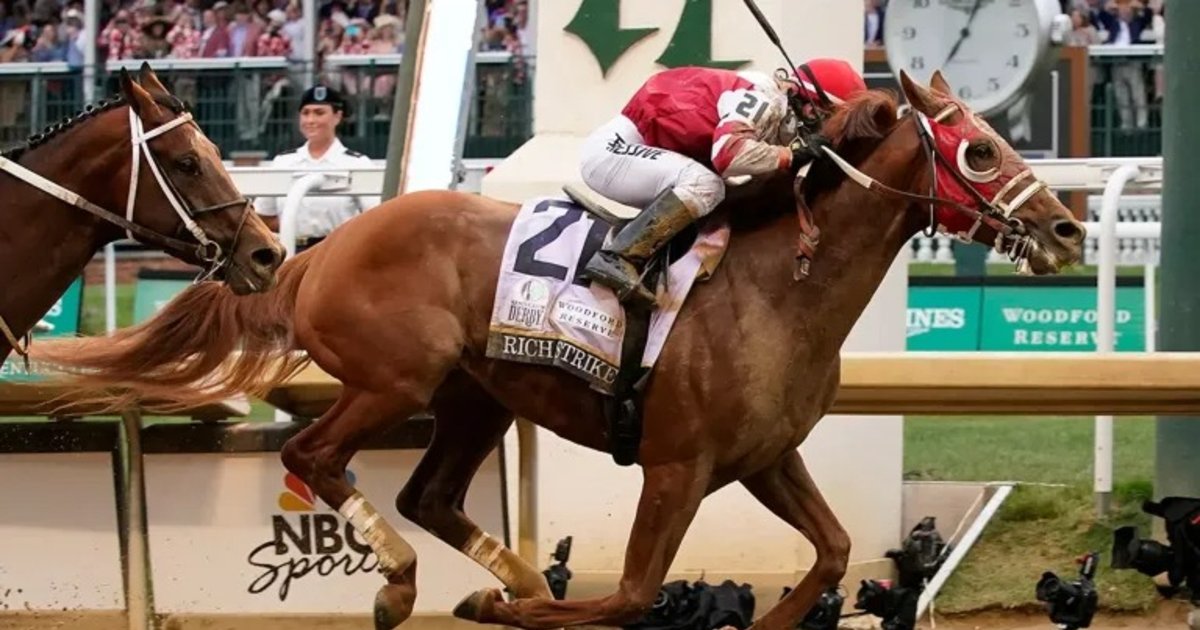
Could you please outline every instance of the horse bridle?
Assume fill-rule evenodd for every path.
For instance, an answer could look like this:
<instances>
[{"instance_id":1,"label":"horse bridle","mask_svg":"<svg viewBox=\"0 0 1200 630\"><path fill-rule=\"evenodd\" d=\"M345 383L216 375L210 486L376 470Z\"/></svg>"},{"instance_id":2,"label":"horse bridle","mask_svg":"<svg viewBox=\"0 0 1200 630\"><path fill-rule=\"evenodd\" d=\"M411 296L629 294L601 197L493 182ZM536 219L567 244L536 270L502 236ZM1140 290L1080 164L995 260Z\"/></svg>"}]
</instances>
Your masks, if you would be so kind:
<instances>
[{"instance_id":1,"label":"horse bridle","mask_svg":"<svg viewBox=\"0 0 1200 630\"><path fill-rule=\"evenodd\" d=\"M819 145L821 150L852 180L868 190L891 196L929 204L930 222L924 233L932 237L938 227L935 206L947 206L973 219L974 223L967 232L951 235L961 241L970 243L980 226L987 225L996 232L995 248L1022 266L1026 264L1032 238L1012 215L1047 185L1027 169L1011 179L989 201L971 184L992 182L1000 174L998 169L987 173L975 173L965 164L966 139L959 145L957 156L958 164L952 164L938 149L933 136L932 123L940 123L955 113L964 113L957 103L951 103L931 119L923 113L911 107L910 112L917 120L918 133L924 148L930 155L931 195L920 195L892 188L859 171L826 145ZM796 68L807 80L806 88L789 95L789 104L799 124L796 142L803 146L810 146L813 138L818 137L834 100L823 88L814 72L806 64ZM820 233L799 188L806 173L803 169L796 180L796 195L800 227L797 244L796 280L808 275L810 261L814 258ZM944 167L964 190L975 199L980 210L938 196L938 164ZM1006 197L1026 180L1033 180L1011 199ZM780 70L778 77L787 81L787 72Z\"/></svg>"},{"instance_id":2,"label":"horse bridle","mask_svg":"<svg viewBox=\"0 0 1200 630\"><path fill-rule=\"evenodd\" d=\"M930 153L931 195L921 195L899 190L886 185L860 171L828 147L822 147L826 155L852 180L867 190L928 204L930 208L930 223L925 235L931 237L938 227L934 207L938 205L949 207L975 220L968 232L951 235L961 241L970 242L980 225L986 225L996 232L995 248L1020 264L1025 264L1032 237L1026 233L1023 224L1012 215L1039 192L1048 186L1035 177L1031 169L1026 169L1007 182L989 201L972 185L972 181L984 183L998 176L998 171L988 179L975 176L969 178L964 174L962 164L954 165L936 148L929 116L912 108L909 112L916 117L919 136L924 147ZM937 164L942 165L951 175L978 203L980 210L937 196ZM959 105L952 103L932 118L932 123L940 123L954 113L961 111ZM1027 180L1032 180L1009 200L1008 195ZM965 139L958 152L959 163L963 162Z\"/></svg>"},{"instance_id":3,"label":"horse bridle","mask_svg":"<svg viewBox=\"0 0 1200 630\"><path fill-rule=\"evenodd\" d=\"M130 142L132 147L130 183L126 206L126 216L117 215L3 156L0 156L0 169L66 203L86 211L123 229L131 239L136 235L146 242L160 246L166 251L185 255L194 252L198 259L208 264L208 269L196 278L197 282L211 277L232 262L222 249L195 221L197 215L242 205L243 212L230 249L235 249L248 216L250 201L245 197L198 209L191 208L170 178L164 175L149 145L149 141L188 123L198 126L189 112L185 112L168 122L146 132L143 122L133 108L129 107ZM141 159L142 154L162 192L190 234L196 239L195 243L174 238L147 228L133 221ZM28 370L28 356L29 332L24 333L25 347L22 346L5 320L0 315L0 330L17 353L24 358Z\"/></svg>"}]
</instances>

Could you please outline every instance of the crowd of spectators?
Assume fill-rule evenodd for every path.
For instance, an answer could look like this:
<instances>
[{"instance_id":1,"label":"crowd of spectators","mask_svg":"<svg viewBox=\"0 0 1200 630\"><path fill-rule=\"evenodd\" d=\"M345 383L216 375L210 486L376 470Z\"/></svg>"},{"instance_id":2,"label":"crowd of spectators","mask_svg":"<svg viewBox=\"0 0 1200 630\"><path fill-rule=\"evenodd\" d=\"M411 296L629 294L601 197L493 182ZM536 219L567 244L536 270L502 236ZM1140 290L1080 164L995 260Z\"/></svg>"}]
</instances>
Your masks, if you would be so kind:
<instances>
[{"instance_id":1,"label":"crowd of spectators","mask_svg":"<svg viewBox=\"0 0 1200 630\"><path fill-rule=\"evenodd\" d=\"M1068 9L1071 16L1073 28L1068 37L1068 44L1082 46L1106 45L1113 46L1126 46L1138 44L1165 44L1166 0L1070 0ZM1161 58L1148 62L1143 59L1132 57L1102 66L1092 64L1093 89L1100 95L1106 94L1110 87L1116 100L1119 124L1123 130L1147 129L1150 121L1151 103L1158 105L1165 95L1164 72Z\"/></svg>"},{"instance_id":2,"label":"crowd of spectators","mask_svg":"<svg viewBox=\"0 0 1200 630\"><path fill-rule=\"evenodd\" d=\"M405 21L409 0L317 0L315 43L307 43L301 0L99 0L98 35L90 36L85 27L84 0L0 0L0 63L63 62L76 69L83 67L86 47L94 44L99 63L113 60L284 57L289 63L278 71L221 73L174 70L163 77L178 96L193 104L207 93L209 102L226 103L222 116L235 122L239 139L253 143L273 120L279 120L284 97L297 95L306 81L305 50L312 50L316 61L317 80L341 90L351 99L363 95L371 105L363 114L372 119L389 117L396 78L392 64L376 69L325 63L330 56L368 56L373 58L405 52ZM486 0L486 20L478 41L481 51L513 53L513 64L482 77L485 106L496 120L502 120L507 87L526 83L525 56L532 54L528 0ZM29 87L20 82L0 82L0 127L17 127L27 103Z\"/></svg>"},{"instance_id":3,"label":"crowd of spectators","mask_svg":"<svg viewBox=\"0 0 1200 630\"><path fill-rule=\"evenodd\" d=\"M279 56L298 60L307 46L300 0L100 0L99 35L92 38L85 30L83 0L0 0L0 62L35 62L62 61L76 67L84 63L84 48L94 41L99 59L174 59ZM406 0L318 0L318 20L315 50L318 57L329 55L378 55L404 52ZM527 54L531 48L528 35L528 0L487 0L487 24L480 38L482 50Z\"/></svg>"}]
</instances>

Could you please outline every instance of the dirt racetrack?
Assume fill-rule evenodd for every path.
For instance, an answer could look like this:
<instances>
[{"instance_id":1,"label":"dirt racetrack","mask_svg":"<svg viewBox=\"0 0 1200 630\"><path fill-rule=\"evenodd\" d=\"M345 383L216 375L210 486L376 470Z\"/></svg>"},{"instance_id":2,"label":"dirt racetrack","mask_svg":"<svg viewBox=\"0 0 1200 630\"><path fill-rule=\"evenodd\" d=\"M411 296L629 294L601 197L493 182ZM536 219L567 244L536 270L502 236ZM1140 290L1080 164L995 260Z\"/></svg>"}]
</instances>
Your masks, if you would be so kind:
<instances>
[{"instance_id":1,"label":"dirt racetrack","mask_svg":"<svg viewBox=\"0 0 1200 630\"><path fill-rule=\"evenodd\" d=\"M181 619L166 615L159 626L165 630L373 630L370 616L331 618L324 616L290 616L285 618L232 616L228 617ZM936 616L934 626L926 618L917 626L922 630L1050 630L1056 628L1040 610L1033 609L1016 611L990 611L966 615ZM81 613L59 612L44 614L19 613L0 614L0 630L128 630L124 615L112 613ZM1162 604L1156 611L1143 615L1125 615L1099 614L1090 626L1091 630L1176 629L1185 630L1188 608L1185 602L1172 601ZM483 626L443 617L417 617L401 627L406 630L472 630L500 626ZM879 627L878 619L865 617L845 618L842 627L859 630Z\"/></svg>"},{"instance_id":2,"label":"dirt racetrack","mask_svg":"<svg viewBox=\"0 0 1200 630\"><path fill-rule=\"evenodd\" d=\"M939 616L935 618L936 626L931 625L926 618L917 626L923 630L975 630L1052 630L1057 627L1050 622L1048 615L1038 609L1016 611L991 611L959 616ZM1178 630L1186 629L1189 607L1185 602L1171 601L1162 603L1154 612L1141 615L1115 614L1098 614L1090 626L1089 630L1119 630L1172 628Z\"/></svg>"}]
</instances>

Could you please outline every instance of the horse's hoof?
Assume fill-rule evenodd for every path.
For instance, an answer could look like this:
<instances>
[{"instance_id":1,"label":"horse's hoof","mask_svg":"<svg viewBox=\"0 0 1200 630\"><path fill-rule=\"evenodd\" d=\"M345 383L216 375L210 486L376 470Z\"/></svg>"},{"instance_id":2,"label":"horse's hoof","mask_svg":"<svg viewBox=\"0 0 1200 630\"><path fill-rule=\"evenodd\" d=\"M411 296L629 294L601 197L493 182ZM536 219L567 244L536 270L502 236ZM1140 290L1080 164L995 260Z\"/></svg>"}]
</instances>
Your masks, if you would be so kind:
<instances>
[{"instance_id":1,"label":"horse's hoof","mask_svg":"<svg viewBox=\"0 0 1200 630\"><path fill-rule=\"evenodd\" d=\"M410 585L392 584L388 583L381 587L376 596L374 604L374 617L376 630L393 630L399 626L411 616L415 600L415 591Z\"/></svg>"},{"instance_id":2,"label":"horse's hoof","mask_svg":"<svg viewBox=\"0 0 1200 630\"><path fill-rule=\"evenodd\" d=\"M453 609L453 615L458 618L478 622L483 622L491 616L496 602L502 601L502 595L498 589L482 589L467 596Z\"/></svg>"}]
</instances>

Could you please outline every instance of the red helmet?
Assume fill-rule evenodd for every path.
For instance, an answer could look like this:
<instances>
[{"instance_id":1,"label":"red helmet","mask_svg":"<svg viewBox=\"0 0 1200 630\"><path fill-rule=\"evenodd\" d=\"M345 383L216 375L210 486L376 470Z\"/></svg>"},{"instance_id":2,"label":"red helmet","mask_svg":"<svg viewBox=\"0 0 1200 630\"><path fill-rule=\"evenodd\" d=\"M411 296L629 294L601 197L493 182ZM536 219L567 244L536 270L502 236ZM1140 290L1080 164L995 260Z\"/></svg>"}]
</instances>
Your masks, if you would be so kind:
<instances>
[{"instance_id":1,"label":"red helmet","mask_svg":"<svg viewBox=\"0 0 1200 630\"><path fill-rule=\"evenodd\" d=\"M800 92L819 103L823 102L821 91L834 104L840 104L867 90L865 82L856 70L847 62L840 59L819 58L810 60L796 68L795 75L800 84Z\"/></svg>"}]
</instances>

